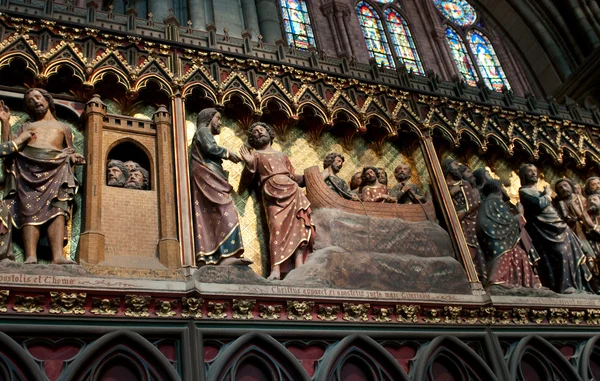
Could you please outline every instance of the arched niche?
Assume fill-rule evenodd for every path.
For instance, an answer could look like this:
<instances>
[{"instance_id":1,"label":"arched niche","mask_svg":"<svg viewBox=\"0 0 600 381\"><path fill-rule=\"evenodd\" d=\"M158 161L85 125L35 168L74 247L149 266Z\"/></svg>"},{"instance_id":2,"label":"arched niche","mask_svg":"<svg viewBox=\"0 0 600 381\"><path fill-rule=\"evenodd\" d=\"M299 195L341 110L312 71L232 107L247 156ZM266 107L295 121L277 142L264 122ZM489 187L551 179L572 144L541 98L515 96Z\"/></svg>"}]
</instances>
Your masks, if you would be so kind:
<instances>
[{"instance_id":1,"label":"arched niche","mask_svg":"<svg viewBox=\"0 0 600 381\"><path fill-rule=\"evenodd\" d=\"M98 77L94 83L94 93L100 95L100 97L107 107L109 114L128 115L128 109L129 101L126 96L128 88L124 74L113 71L109 68L104 68L93 77Z\"/></svg>"},{"instance_id":2,"label":"arched niche","mask_svg":"<svg viewBox=\"0 0 600 381\"><path fill-rule=\"evenodd\" d=\"M315 381L340 381L348 379L370 381L382 381L384 380L395 381L409 380L409 378L395 358L384 348L368 336L360 334L354 334L343 339L325 354L319 366Z\"/></svg>"},{"instance_id":3,"label":"arched niche","mask_svg":"<svg viewBox=\"0 0 600 381\"><path fill-rule=\"evenodd\" d=\"M271 337L263 333L253 332L239 338L219 354L210 367L207 377L207 381L236 380L242 380L241 375L249 374L249 380L290 381L309 381L310 379L297 359L282 345Z\"/></svg>"},{"instance_id":4,"label":"arched niche","mask_svg":"<svg viewBox=\"0 0 600 381\"><path fill-rule=\"evenodd\" d=\"M87 347L68 367L65 372L64 381L84 380L89 381L101 381L110 380L113 375L119 376L119 371L127 368L127 373L121 375L139 378L132 378L136 380L152 380L179 381L180 377L170 363L159 350L139 334L129 331L118 331L105 335ZM130 380L126 378L116 378L120 380Z\"/></svg>"},{"instance_id":5,"label":"arched niche","mask_svg":"<svg viewBox=\"0 0 600 381\"><path fill-rule=\"evenodd\" d=\"M34 87L36 73L36 69L31 59L27 59L17 56L13 56L11 57L6 57L0 61L0 85L15 88L20 88L24 89Z\"/></svg>"},{"instance_id":6,"label":"arched niche","mask_svg":"<svg viewBox=\"0 0 600 381\"><path fill-rule=\"evenodd\" d=\"M77 96L79 97L83 95L83 86L82 75L79 68L77 71L73 66L66 64L62 64L53 67L48 77L45 89L51 93L56 94L73 96Z\"/></svg>"},{"instance_id":7,"label":"arched niche","mask_svg":"<svg viewBox=\"0 0 600 381\"><path fill-rule=\"evenodd\" d=\"M30 381L40 381L47 380L46 376L42 371L31 355L25 351L22 347L6 334L0 332L0 380Z\"/></svg>"},{"instance_id":8,"label":"arched niche","mask_svg":"<svg viewBox=\"0 0 600 381\"><path fill-rule=\"evenodd\" d=\"M138 164L148 172L148 190L153 190L152 167L150 157L145 148L132 139L121 139L113 144L109 149L107 154L106 165L112 160L118 160L124 163L129 162L133 162Z\"/></svg>"},{"instance_id":9,"label":"arched niche","mask_svg":"<svg viewBox=\"0 0 600 381\"><path fill-rule=\"evenodd\" d=\"M538 381L552 380L559 381L579 381L581 379L575 368L570 364L560 351L547 341L539 336L531 335L520 340L516 346L511 350L508 356L509 379L516 381Z\"/></svg>"},{"instance_id":10,"label":"arched niche","mask_svg":"<svg viewBox=\"0 0 600 381\"><path fill-rule=\"evenodd\" d=\"M417 360L411 371L411 376L414 381L432 381L440 379L448 381L476 380L485 381L494 381L499 380L483 359L467 345L455 337L447 336L440 336L433 340L427 345L421 348L417 356Z\"/></svg>"},{"instance_id":11,"label":"arched niche","mask_svg":"<svg viewBox=\"0 0 600 381\"><path fill-rule=\"evenodd\" d=\"M600 336L595 336L586 343L581 353L578 367L578 371L581 379L585 381L600 380Z\"/></svg>"}]
</instances>

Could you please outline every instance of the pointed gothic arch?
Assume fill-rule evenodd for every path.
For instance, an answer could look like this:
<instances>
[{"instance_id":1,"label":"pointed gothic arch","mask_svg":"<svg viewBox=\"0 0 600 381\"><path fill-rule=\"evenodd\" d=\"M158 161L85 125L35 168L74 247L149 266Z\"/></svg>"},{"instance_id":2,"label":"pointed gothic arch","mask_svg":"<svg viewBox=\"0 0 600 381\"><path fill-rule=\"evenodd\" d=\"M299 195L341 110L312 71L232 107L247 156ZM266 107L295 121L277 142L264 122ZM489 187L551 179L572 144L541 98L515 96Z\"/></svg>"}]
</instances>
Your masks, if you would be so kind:
<instances>
[{"instance_id":1,"label":"pointed gothic arch","mask_svg":"<svg viewBox=\"0 0 600 381\"><path fill-rule=\"evenodd\" d=\"M46 375L41 371L40 366L34 360L32 356L28 353L16 342L11 337L0 331L0 379L20 381L40 381L47 380Z\"/></svg>"},{"instance_id":2,"label":"pointed gothic arch","mask_svg":"<svg viewBox=\"0 0 600 381\"><path fill-rule=\"evenodd\" d=\"M545 379L559 381L580 381L581 379L578 373L565 357L560 352L560 351L547 341L539 336L535 335L530 335L520 340L516 346L511 350L508 356L509 380L524 381L533 374L537 375L540 379Z\"/></svg>"},{"instance_id":3,"label":"pointed gothic arch","mask_svg":"<svg viewBox=\"0 0 600 381\"><path fill-rule=\"evenodd\" d=\"M448 336L440 336L433 340L427 345L421 349L417 356L417 360L411 371L411 376L414 381L433 381L442 374L446 375L448 380L464 380L497 381L498 379L485 361L472 349L456 337Z\"/></svg>"},{"instance_id":4,"label":"pointed gothic arch","mask_svg":"<svg viewBox=\"0 0 600 381\"><path fill-rule=\"evenodd\" d=\"M366 376L365 380L374 381L386 380L393 381L408 381L409 377L404 371L396 359L383 347L368 336L361 334L353 334L343 339L332 349L327 352L321 361L315 381L336 381L341 380L340 375L347 372L357 371Z\"/></svg>"},{"instance_id":5,"label":"pointed gothic arch","mask_svg":"<svg viewBox=\"0 0 600 381\"><path fill-rule=\"evenodd\" d=\"M582 351L580 357L578 364L578 371L581 378L585 381L597 380L600 379L600 336L596 336L590 339L589 339Z\"/></svg>"},{"instance_id":6,"label":"pointed gothic arch","mask_svg":"<svg viewBox=\"0 0 600 381\"><path fill-rule=\"evenodd\" d=\"M453 59L463 80L470 86L476 87L479 77L463 38L458 31L449 25L445 25L445 36Z\"/></svg>"},{"instance_id":7,"label":"pointed gothic arch","mask_svg":"<svg viewBox=\"0 0 600 381\"><path fill-rule=\"evenodd\" d=\"M97 340L84 350L66 369L64 381L85 380L92 380L97 376L110 369L111 365L123 367L134 369L133 373L142 371L158 380L173 381L180 381L180 377L171 364L157 348L139 334L129 331L122 330L107 334Z\"/></svg>"},{"instance_id":8,"label":"pointed gothic arch","mask_svg":"<svg viewBox=\"0 0 600 381\"><path fill-rule=\"evenodd\" d=\"M255 372L260 374L276 376L271 380L292 381L311 381L299 361L281 344L271 337L263 333L257 332L254 332L243 335L225 349L215 360L208 371L207 381L219 381L224 379L228 376L233 380L238 371L242 372ZM251 365L254 362L255 366Z\"/></svg>"}]
</instances>

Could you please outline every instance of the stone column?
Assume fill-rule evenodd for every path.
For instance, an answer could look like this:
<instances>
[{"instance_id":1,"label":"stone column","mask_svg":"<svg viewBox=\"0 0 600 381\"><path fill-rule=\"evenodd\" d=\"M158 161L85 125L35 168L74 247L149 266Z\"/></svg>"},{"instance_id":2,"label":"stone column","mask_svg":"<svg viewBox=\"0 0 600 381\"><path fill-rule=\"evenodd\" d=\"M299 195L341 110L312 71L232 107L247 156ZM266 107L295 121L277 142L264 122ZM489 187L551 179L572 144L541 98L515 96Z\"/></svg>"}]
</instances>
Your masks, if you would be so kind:
<instances>
[{"instance_id":1,"label":"stone column","mask_svg":"<svg viewBox=\"0 0 600 381\"><path fill-rule=\"evenodd\" d=\"M453 201L447 186L440 162L436 152L429 129L423 131L421 138L421 144L427 166L432 182L434 193L439 202L440 207L449 232L460 260L464 267L472 290L478 290L482 291L483 287L478 278L477 273L472 260L468 246L463 234L460 221L453 205Z\"/></svg>"},{"instance_id":2,"label":"stone column","mask_svg":"<svg viewBox=\"0 0 600 381\"><path fill-rule=\"evenodd\" d=\"M153 18L156 22L163 23L163 20L167 18L169 14L169 9L173 8L173 0L148 0L148 12L153 14Z\"/></svg>"},{"instance_id":3,"label":"stone column","mask_svg":"<svg viewBox=\"0 0 600 381\"><path fill-rule=\"evenodd\" d=\"M187 267L195 267L195 259L193 241L192 214L189 169L185 120L185 115L184 100L179 92L172 97L173 120L175 144L175 153L174 157L176 178L176 192L178 203L178 222L182 261L182 266Z\"/></svg>"},{"instance_id":4,"label":"stone column","mask_svg":"<svg viewBox=\"0 0 600 381\"><path fill-rule=\"evenodd\" d=\"M177 237L176 210L176 204L174 186L173 146L171 116L165 106L161 105L157 111L153 114L153 120L156 126L156 130L157 164L156 169L158 189L159 223L159 238L158 249L159 259L162 264L168 268L173 269L179 268L181 264L180 247Z\"/></svg>"},{"instance_id":5,"label":"stone column","mask_svg":"<svg viewBox=\"0 0 600 381\"><path fill-rule=\"evenodd\" d=\"M337 55L343 54L342 53L341 45L337 29L335 25L335 23L333 19L333 13L334 13L333 9L329 8L323 10L324 13L327 18L330 29L332 33L334 46L336 54Z\"/></svg>"},{"instance_id":6,"label":"stone column","mask_svg":"<svg viewBox=\"0 0 600 381\"><path fill-rule=\"evenodd\" d=\"M190 14L190 19L192 22L192 28L198 29L205 30L207 22L205 12L205 4L204 0L190 0L189 4ZM184 20L180 20L183 22Z\"/></svg>"},{"instance_id":7,"label":"stone column","mask_svg":"<svg viewBox=\"0 0 600 381\"><path fill-rule=\"evenodd\" d=\"M206 1L205 6L205 12L206 25L215 25L215 21L214 10L213 0L204 0Z\"/></svg>"},{"instance_id":8,"label":"stone column","mask_svg":"<svg viewBox=\"0 0 600 381\"><path fill-rule=\"evenodd\" d=\"M352 51L350 41L344 25L344 21L343 17L345 13L341 10L336 9L335 13L335 17L334 19L336 23L339 34L341 37L342 50L344 54L348 57L352 57Z\"/></svg>"},{"instance_id":9,"label":"stone column","mask_svg":"<svg viewBox=\"0 0 600 381\"><path fill-rule=\"evenodd\" d=\"M262 35L265 42L274 43L277 39L282 39L279 10L275 0L256 0L256 6L259 26L261 35Z\"/></svg>"},{"instance_id":10,"label":"stone column","mask_svg":"<svg viewBox=\"0 0 600 381\"><path fill-rule=\"evenodd\" d=\"M260 31L258 22L258 18L256 4L254 0L241 0L242 9L243 15L244 21L243 19L245 29L249 31L255 39L256 39Z\"/></svg>"},{"instance_id":11,"label":"stone column","mask_svg":"<svg viewBox=\"0 0 600 381\"><path fill-rule=\"evenodd\" d=\"M102 144L103 130L103 120L107 112L107 108L103 103L98 95L94 95L85 107L84 114L86 119L85 128L86 135L85 142L86 174L84 184L84 209L83 232L80 237L79 250L79 259L91 264L98 264L104 260L105 238L101 225L102 215L102 189L104 185L104 177L105 167L103 158L104 153Z\"/></svg>"}]
</instances>

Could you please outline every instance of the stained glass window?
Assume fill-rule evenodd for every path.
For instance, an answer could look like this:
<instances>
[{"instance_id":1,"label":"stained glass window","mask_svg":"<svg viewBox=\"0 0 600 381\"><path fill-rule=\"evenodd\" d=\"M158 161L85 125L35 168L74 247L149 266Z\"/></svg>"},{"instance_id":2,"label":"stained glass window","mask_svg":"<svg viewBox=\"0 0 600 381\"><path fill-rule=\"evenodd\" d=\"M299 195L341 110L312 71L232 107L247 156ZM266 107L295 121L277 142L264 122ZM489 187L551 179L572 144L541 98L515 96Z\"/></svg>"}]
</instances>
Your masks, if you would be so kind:
<instances>
[{"instance_id":1,"label":"stained glass window","mask_svg":"<svg viewBox=\"0 0 600 381\"><path fill-rule=\"evenodd\" d=\"M396 68L391 53L383 28L381 21L379 17L372 8L372 7L363 1L362 1L357 4L356 10L362 30L364 36L367 44L367 48L370 56L375 59L378 65L382 65L392 68Z\"/></svg>"},{"instance_id":2,"label":"stained glass window","mask_svg":"<svg viewBox=\"0 0 600 381\"><path fill-rule=\"evenodd\" d=\"M470 86L476 87L477 85L478 77L473 64L466 47L462 39L451 27L447 26L446 29L446 38L448 43L454 60L464 81Z\"/></svg>"},{"instance_id":3,"label":"stained glass window","mask_svg":"<svg viewBox=\"0 0 600 381\"><path fill-rule=\"evenodd\" d=\"M477 20L477 15L474 8L465 0L434 0L434 3L437 9L449 20L461 26L468 26L473 24Z\"/></svg>"},{"instance_id":4,"label":"stained glass window","mask_svg":"<svg viewBox=\"0 0 600 381\"><path fill-rule=\"evenodd\" d=\"M468 33L467 37L472 51L482 77L488 87L493 90L500 91L504 85L510 90L510 86L508 81L491 43L482 33L476 30L473 30Z\"/></svg>"},{"instance_id":5,"label":"stained glass window","mask_svg":"<svg viewBox=\"0 0 600 381\"><path fill-rule=\"evenodd\" d=\"M302 50L307 50L311 46L316 46L313 33L307 8L305 0L280 0L281 9L283 14L283 22L286 35L289 46Z\"/></svg>"},{"instance_id":6,"label":"stained glass window","mask_svg":"<svg viewBox=\"0 0 600 381\"><path fill-rule=\"evenodd\" d=\"M395 0L375 0L376 2L386 4L392 3Z\"/></svg>"},{"instance_id":7,"label":"stained glass window","mask_svg":"<svg viewBox=\"0 0 600 381\"><path fill-rule=\"evenodd\" d=\"M404 19L399 13L389 7L385 12L385 16L388 28L396 54L399 60L403 62L407 69L419 74L423 75L424 71L418 54L408 25Z\"/></svg>"}]
</instances>

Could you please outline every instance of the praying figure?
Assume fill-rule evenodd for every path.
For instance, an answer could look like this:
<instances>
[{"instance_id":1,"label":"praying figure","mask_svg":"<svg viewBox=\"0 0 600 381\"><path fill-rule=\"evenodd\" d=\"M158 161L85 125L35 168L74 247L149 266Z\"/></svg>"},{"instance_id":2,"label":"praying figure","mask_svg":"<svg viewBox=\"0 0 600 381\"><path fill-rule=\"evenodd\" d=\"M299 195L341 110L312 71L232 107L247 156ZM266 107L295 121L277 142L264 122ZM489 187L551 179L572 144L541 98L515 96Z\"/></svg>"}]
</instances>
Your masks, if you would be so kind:
<instances>
[{"instance_id":1,"label":"praying figure","mask_svg":"<svg viewBox=\"0 0 600 381\"><path fill-rule=\"evenodd\" d=\"M26 91L24 96L25 108L31 118L18 129L17 135L30 131L35 135L35 139L30 139L25 147L17 153L8 169L6 198L10 207L14 226L22 231L25 255L25 263L37 263L37 246L41 234L46 231L52 254L52 264L69 264L76 263L63 256L66 220L70 217L70 208L78 188L78 183L74 175L72 166L86 164L83 156L74 152L72 133L68 126L56 120L54 101L49 93L42 89L33 88Z\"/></svg>"},{"instance_id":2,"label":"praying figure","mask_svg":"<svg viewBox=\"0 0 600 381\"><path fill-rule=\"evenodd\" d=\"M524 209L524 217L527 222L525 227L529 234L537 251L542 259L549 262L551 269L542 279L546 279L545 285L551 288L556 292L565 294L590 291L589 282L592 276L586 264L586 258L579 241L567 224L562 220L551 202L551 190L547 185L542 193L535 187L539 179L537 169L533 164L523 164L518 171L521 182L519 193L521 203Z\"/></svg>"},{"instance_id":3,"label":"praying figure","mask_svg":"<svg viewBox=\"0 0 600 381\"><path fill-rule=\"evenodd\" d=\"M415 184L410 180L412 172L411 167L405 163L401 163L394 169L394 176L398 183L390 190L390 195L396 198L399 204L412 204L425 203L427 200L420 187Z\"/></svg>"},{"instance_id":4,"label":"praying figure","mask_svg":"<svg viewBox=\"0 0 600 381\"><path fill-rule=\"evenodd\" d=\"M268 220L271 270L268 280L276 280L281 279L283 273L288 272L293 267L297 268L303 264L312 248L315 232L315 228L311 220L311 214L310 203L300 187L304 182L304 177L296 175L289 159L285 154L276 150L271 146L274 136L272 128L265 123L257 122L250 126L248 142L253 151L244 146L240 151L241 156L245 163L245 170L257 177Z\"/></svg>"}]
</instances>

